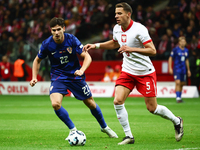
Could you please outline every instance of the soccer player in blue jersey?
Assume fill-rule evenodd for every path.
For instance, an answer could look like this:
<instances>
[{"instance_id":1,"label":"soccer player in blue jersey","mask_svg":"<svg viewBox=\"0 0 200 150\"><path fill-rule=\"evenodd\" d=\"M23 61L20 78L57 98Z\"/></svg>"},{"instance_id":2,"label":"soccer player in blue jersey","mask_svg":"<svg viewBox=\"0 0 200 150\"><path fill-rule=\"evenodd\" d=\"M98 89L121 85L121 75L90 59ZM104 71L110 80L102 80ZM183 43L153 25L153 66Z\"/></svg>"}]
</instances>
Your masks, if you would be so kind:
<instances>
[{"instance_id":1,"label":"soccer player in blue jersey","mask_svg":"<svg viewBox=\"0 0 200 150\"><path fill-rule=\"evenodd\" d=\"M178 46L173 49L170 56L168 60L169 66L169 73L174 75L175 84L176 98L177 103L180 103L184 101L181 98L182 91L183 85L187 84L186 83L186 80L187 74L189 78L191 75L190 69L189 66L189 62L188 58L189 56L189 52L187 48L185 47L186 45L186 41L185 37L179 37L178 42L179 40ZM172 61L174 61L174 65L172 70L172 68Z\"/></svg>"},{"instance_id":2,"label":"soccer player in blue jersey","mask_svg":"<svg viewBox=\"0 0 200 150\"><path fill-rule=\"evenodd\" d=\"M83 46L79 40L72 34L64 33L65 29L64 23L64 19L55 17L50 21L50 25L52 36L43 41L40 49L36 57L33 62L32 73L32 80L30 81L30 85L33 86L37 83L37 76L40 65L41 60L48 56L51 64L51 78L50 95L50 99L53 107L56 114L67 126L70 130L70 132L77 130L74 124L70 118L68 113L66 109L61 106L64 95L68 94L67 90L70 90L72 92L76 99L83 101L85 105L89 108L92 114L97 120L101 127L101 131L105 133L112 138L118 138L117 134L107 126L100 108L95 102L90 91L89 87L85 81L85 76L84 72L89 66L92 60L88 52L82 51ZM78 59L77 54L79 54L83 59L83 65L81 66Z\"/></svg>"}]
</instances>

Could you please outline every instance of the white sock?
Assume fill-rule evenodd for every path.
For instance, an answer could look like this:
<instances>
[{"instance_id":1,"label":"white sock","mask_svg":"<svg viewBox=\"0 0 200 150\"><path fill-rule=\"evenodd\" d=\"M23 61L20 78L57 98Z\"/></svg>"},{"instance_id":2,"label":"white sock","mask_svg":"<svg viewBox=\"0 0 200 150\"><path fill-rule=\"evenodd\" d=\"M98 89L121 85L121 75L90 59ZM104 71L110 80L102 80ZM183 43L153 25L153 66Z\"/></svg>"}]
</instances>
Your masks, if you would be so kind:
<instances>
[{"instance_id":1,"label":"white sock","mask_svg":"<svg viewBox=\"0 0 200 150\"><path fill-rule=\"evenodd\" d=\"M131 132L131 130L129 124L128 118L128 114L124 106L124 104L120 105L114 105L115 110L117 115L117 117L119 121L122 126L126 136L128 136L132 138L133 136Z\"/></svg>"},{"instance_id":2,"label":"white sock","mask_svg":"<svg viewBox=\"0 0 200 150\"><path fill-rule=\"evenodd\" d=\"M154 110L154 114L158 115L166 119L171 120L174 124L175 125L181 124L180 123L180 119L173 114L167 107L161 105L157 105L157 107L155 111Z\"/></svg>"}]
</instances>

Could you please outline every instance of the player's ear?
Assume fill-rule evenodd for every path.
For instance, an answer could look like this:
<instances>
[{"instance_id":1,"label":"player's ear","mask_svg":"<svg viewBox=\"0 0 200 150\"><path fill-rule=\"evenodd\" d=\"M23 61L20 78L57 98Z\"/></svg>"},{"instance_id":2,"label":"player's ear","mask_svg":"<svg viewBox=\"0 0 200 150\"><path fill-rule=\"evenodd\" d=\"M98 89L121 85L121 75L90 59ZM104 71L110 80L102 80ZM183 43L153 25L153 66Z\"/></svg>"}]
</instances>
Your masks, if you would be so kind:
<instances>
[{"instance_id":1,"label":"player's ear","mask_svg":"<svg viewBox=\"0 0 200 150\"><path fill-rule=\"evenodd\" d=\"M63 28L64 32L65 30L65 25Z\"/></svg>"}]
</instances>

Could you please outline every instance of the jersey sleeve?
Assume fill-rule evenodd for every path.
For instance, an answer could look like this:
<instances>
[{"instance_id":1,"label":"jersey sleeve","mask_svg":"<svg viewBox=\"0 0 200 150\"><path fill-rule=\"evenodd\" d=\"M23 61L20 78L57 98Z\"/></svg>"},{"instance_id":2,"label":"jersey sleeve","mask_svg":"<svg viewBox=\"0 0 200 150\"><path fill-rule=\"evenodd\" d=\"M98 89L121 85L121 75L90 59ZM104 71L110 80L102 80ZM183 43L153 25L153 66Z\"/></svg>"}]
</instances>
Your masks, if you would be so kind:
<instances>
[{"instance_id":1,"label":"jersey sleeve","mask_svg":"<svg viewBox=\"0 0 200 150\"><path fill-rule=\"evenodd\" d=\"M44 45L44 41L43 41L41 46L38 52L38 57L41 59L43 59L47 57L47 47L45 43Z\"/></svg>"},{"instance_id":2,"label":"jersey sleeve","mask_svg":"<svg viewBox=\"0 0 200 150\"><path fill-rule=\"evenodd\" d=\"M113 29L113 41L116 42L117 42L116 33L115 35L116 31L115 33L117 27L116 26L118 25L115 25Z\"/></svg>"},{"instance_id":3,"label":"jersey sleeve","mask_svg":"<svg viewBox=\"0 0 200 150\"><path fill-rule=\"evenodd\" d=\"M189 57L189 51L186 47L186 54L185 55L187 60Z\"/></svg>"},{"instance_id":4,"label":"jersey sleeve","mask_svg":"<svg viewBox=\"0 0 200 150\"><path fill-rule=\"evenodd\" d=\"M140 26L140 30L138 30L139 34L138 37L143 44L144 45L152 41L151 37L150 36L146 27L142 25Z\"/></svg>"}]
</instances>

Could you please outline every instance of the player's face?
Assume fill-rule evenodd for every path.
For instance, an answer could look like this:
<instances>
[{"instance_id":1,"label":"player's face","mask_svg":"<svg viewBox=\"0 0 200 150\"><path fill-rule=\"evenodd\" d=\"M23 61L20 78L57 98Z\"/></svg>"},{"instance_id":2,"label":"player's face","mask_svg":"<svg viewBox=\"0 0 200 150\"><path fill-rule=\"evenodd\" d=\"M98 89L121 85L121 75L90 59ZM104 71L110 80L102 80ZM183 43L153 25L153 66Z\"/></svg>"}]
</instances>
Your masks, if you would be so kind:
<instances>
[{"instance_id":1,"label":"player's face","mask_svg":"<svg viewBox=\"0 0 200 150\"><path fill-rule=\"evenodd\" d=\"M182 49L183 48L186 46L186 41L183 39L179 41L179 45Z\"/></svg>"},{"instance_id":2,"label":"player's face","mask_svg":"<svg viewBox=\"0 0 200 150\"><path fill-rule=\"evenodd\" d=\"M53 36L54 41L57 43L62 43L64 40L64 28L60 27L62 26L57 25L56 26L51 28L51 32Z\"/></svg>"},{"instance_id":3,"label":"player's face","mask_svg":"<svg viewBox=\"0 0 200 150\"><path fill-rule=\"evenodd\" d=\"M116 8L115 11L115 17L118 25L125 26L126 26L126 25L128 22L129 17L128 13L123 10L123 8L119 7L120 8Z\"/></svg>"}]
</instances>

